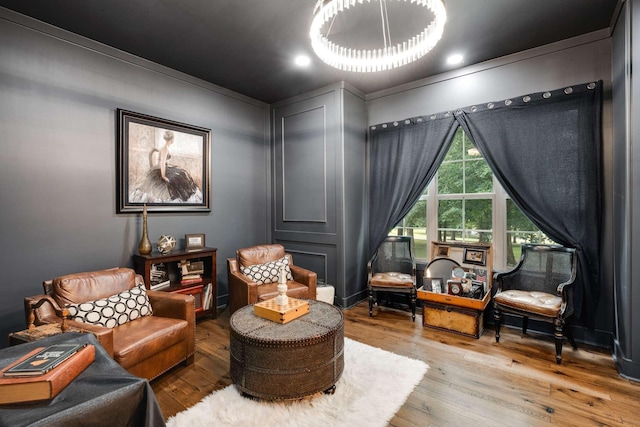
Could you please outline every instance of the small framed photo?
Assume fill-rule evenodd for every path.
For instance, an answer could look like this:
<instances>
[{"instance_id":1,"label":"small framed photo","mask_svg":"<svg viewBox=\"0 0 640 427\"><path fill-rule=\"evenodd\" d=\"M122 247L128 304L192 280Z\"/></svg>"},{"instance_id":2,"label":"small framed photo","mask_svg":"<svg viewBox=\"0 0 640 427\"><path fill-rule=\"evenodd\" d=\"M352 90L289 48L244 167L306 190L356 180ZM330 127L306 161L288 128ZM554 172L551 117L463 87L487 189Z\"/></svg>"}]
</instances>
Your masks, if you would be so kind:
<instances>
[{"instance_id":1,"label":"small framed photo","mask_svg":"<svg viewBox=\"0 0 640 427\"><path fill-rule=\"evenodd\" d=\"M185 249L189 251L190 250L199 250L205 247L205 234L185 234Z\"/></svg>"},{"instance_id":2,"label":"small framed photo","mask_svg":"<svg viewBox=\"0 0 640 427\"><path fill-rule=\"evenodd\" d=\"M431 288L432 292L437 293L442 293L443 291L443 279L441 278L432 278L430 279L431 283Z\"/></svg>"},{"instance_id":3,"label":"small framed photo","mask_svg":"<svg viewBox=\"0 0 640 427\"><path fill-rule=\"evenodd\" d=\"M465 248L464 251L463 261L464 263L480 265L482 266L486 265L486 250L480 249L475 249Z\"/></svg>"},{"instance_id":4,"label":"small framed photo","mask_svg":"<svg viewBox=\"0 0 640 427\"><path fill-rule=\"evenodd\" d=\"M486 282L487 280L487 268L475 268L476 279L477 281Z\"/></svg>"}]
</instances>

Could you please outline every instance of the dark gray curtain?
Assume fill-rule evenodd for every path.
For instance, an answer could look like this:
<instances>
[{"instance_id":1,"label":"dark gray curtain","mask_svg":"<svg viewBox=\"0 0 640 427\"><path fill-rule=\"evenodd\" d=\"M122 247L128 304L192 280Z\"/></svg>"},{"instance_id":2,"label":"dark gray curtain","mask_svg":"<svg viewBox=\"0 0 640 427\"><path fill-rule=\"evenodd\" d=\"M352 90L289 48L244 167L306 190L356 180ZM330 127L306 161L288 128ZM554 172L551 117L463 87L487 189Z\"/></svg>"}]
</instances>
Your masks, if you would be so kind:
<instances>
[{"instance_id":1,"label":"dark gray curtain","mask_svg":"<svg viewBox=\"0 0 640 427\"><path fill-rule=\"evenodd\" d=\"M369 256L371 257L390 231L409 211L418 199L426 186L435 174L445 155L458 127L450 113L445 116L420 117L404 121L373 126L370 130L370 148L369 237Z\"/></svg>"},{"instance_id":2,"label":"dark gray curtain","mask_svg":"<svg viewBox=\"0 0 640 427\"><path fill-rule=\"evenodd\" d=\"M497 178L512 199L537 227L551 238L564 246L576 248L579 260L574 303L577 317L585 321L586 326L592 326L599 295L599 256L601 229L601 102L602 82L581 85L461 110L456 113L456 118L481 152Z\"/></svg>"}]
</instances>

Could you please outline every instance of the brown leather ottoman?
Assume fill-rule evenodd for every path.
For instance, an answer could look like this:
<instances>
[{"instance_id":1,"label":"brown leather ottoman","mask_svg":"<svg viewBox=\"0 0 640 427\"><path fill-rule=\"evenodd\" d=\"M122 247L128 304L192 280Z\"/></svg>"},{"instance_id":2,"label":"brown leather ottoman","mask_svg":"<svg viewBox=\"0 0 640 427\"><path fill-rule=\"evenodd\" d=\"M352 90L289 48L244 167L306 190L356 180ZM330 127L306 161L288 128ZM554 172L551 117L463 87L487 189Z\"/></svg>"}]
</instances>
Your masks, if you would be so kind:
<instances>
[{"instance_id":1,"label":"brown leather ottoman","mask_svg":"<svg viewBox=\"0 0 640 427\"><path fill-rule=\"evenodd\" d=\"M331 392L343 372L344 364L344 324L342 311L327 303L309 300L309 313L287 323L281 324L254 315L252 305L241 308L231 316L230 357L231 378L241 392L254 397L269 400L297 399L323 391Z\"/></svg>"}]
</instances>

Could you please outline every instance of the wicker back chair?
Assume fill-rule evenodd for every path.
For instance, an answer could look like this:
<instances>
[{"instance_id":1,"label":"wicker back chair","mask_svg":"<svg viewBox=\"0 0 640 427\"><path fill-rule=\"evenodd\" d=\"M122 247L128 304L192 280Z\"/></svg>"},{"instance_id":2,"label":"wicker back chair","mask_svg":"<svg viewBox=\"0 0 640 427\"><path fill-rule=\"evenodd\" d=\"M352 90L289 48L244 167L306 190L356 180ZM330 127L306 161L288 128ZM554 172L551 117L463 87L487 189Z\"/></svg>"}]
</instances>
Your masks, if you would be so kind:
<instances>
[{"instance_id":1,"label":"wicker back chair","mask_svg":"<svg viewBox=\"0 0 640 427\"><path fill-rule=\"evenodd\" d=\"M529 318L546 321L554 324L554 330L557 364L561 364L561 358L563 339L565 334L573 348L577 348L570 327L566 326L567 319L574 313L573 298L573 284L576 275L577 261L575 249L554 245L545 245L523 244L520 262L512 271L496 274L494 282L497 286L497 290L493 298L495 323L495 340L499 343L502 313L509 313L523 316L523 333L526 333Z\"/></svg>"},{"instance_id":2,"label":"wicker back chair","mask_svg":"<svg viewBox=\"0 0 640 427\"><path fill-rule=\"evenodd\" d=\"M389 236L378 248L374 256L368 264L369 315L373 317L373 306L377 301L377 291L407 294L412 314L412 320L415 321L416 299L416 268L411 249L412 244L410 236Z\"/></svg>"}]
</instances>

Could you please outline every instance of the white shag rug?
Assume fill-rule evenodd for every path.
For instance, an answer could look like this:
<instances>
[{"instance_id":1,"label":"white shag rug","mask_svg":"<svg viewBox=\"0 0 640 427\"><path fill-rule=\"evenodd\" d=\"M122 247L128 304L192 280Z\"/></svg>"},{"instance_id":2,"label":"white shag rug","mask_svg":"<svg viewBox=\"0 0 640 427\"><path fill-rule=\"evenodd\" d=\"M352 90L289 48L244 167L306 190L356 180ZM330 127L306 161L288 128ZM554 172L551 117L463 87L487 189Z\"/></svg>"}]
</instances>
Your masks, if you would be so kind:
<instances>
[{"instance_id":1,"label":"white shag rug","mask_svg":"<svg viewBox=\"0 0 640 427\"><path fill-rule=\"evenodd\" d=\"M386 426L406 400L427 371L428 365L421 361L402 356L345 338L344 360L345 364L343 373L336 385L336 392L332 395L321 393L301 400L281 402L269 402L250 399L242 396L234 385L212 393L197 404L167 420L167 427L232 426L288 427L345 426L365 425L369 427Z\"/></svg>"}]
</instances>

